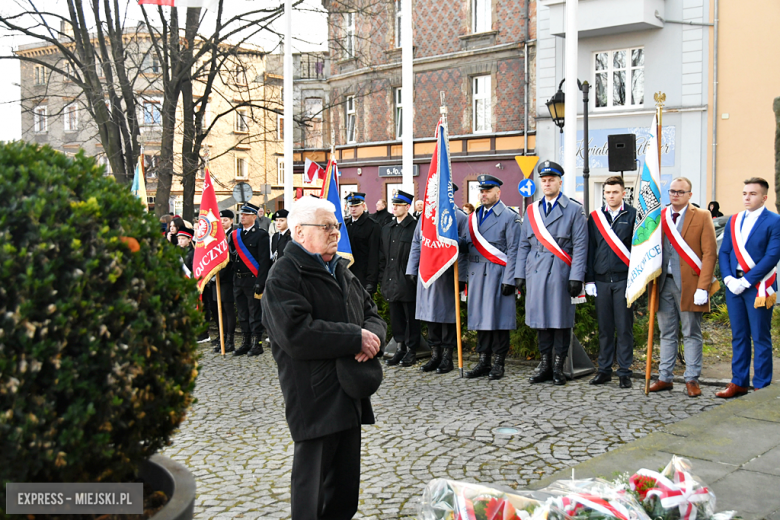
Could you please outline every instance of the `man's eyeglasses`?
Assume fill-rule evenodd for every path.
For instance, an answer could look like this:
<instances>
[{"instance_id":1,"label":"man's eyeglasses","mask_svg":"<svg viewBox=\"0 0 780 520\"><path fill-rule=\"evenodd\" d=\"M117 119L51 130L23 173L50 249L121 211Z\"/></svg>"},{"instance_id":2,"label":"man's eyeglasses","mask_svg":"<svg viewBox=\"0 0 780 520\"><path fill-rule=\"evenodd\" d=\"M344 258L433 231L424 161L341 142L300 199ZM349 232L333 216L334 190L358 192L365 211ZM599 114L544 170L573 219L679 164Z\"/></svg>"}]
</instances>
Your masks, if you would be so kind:
<instances>
[{"instance_id":1,"label":"man's eyeglasses","mask_svg":"<svg viewBox=\"0 0 780 520\"><path fill-rule=\"evenodd\" d=\"M672 190L668 190L669 195L672 196L682 196L686 194L687 193L692 193L689 191L684 191Z\"/></svg>"},{"instance_id":2,"label":"man's eyeglasses","mask_svg":"<svg viewBox=\"0 0 780 520\"><path fill-rule=\"evenodd\" d=\"M334 224L333 223L325 224L299 224L302 226L319 227L323 229L326 233L330 233L334 231L334 230L338 231L341 229L342 223L338 222Z\"/></svg>"}]
</instances>

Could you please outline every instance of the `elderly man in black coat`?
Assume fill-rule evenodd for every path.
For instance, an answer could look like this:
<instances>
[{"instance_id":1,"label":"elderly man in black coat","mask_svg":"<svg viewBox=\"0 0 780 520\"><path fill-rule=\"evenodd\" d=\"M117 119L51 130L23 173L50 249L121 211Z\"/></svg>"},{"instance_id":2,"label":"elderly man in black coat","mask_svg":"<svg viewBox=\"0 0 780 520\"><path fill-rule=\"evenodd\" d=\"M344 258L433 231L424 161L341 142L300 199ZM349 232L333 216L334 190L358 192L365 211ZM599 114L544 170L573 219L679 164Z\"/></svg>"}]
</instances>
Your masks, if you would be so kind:
<instances>
[{"instance_id":1,"label":"elderly man in black coat","mask_svg":"<svg viewBox=\"0 0 780 520\"><path fill-rule=\"evenodd\" d=\"M351 519L357 511L360 477L361 424L374 424L370 396L381 383L382 369L376 357L384 343L386 328L371 297L348 267L348 262L337 255L339 224L335 216L336 207L328 201L304 196L294 204L287 219L294 239L272 268L266 282L263 300L263 321L269 334L272 352L277 364L280 383L285 402L287 422L295 445L291 481L292 520Z\"/></svg>"}]
</instances>

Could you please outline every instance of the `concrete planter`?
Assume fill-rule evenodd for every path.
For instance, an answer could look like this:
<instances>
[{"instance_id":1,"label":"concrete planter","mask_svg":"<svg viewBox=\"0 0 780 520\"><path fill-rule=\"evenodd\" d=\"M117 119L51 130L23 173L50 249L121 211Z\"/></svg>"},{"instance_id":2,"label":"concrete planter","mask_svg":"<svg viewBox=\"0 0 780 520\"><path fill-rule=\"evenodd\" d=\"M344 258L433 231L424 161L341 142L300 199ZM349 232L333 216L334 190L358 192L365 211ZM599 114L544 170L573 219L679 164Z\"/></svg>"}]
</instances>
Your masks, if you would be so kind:
<instances>
[{"instance_id":1,"label":"concrete planter","mask_svg":"<svg viewBox=\"0 0 780 520\"><path fill-rule=\"evenodd\" d=\"M153 456L142 465L139 471L139 476L146 482L152 485L154 489L164 491L169 498L169 500L165 507L152 517L153 520L192 520L194 516L194 505L196 494L196 485L194 477L185 466L161 455L157 454Z\"/></svg>"}]
</instances>

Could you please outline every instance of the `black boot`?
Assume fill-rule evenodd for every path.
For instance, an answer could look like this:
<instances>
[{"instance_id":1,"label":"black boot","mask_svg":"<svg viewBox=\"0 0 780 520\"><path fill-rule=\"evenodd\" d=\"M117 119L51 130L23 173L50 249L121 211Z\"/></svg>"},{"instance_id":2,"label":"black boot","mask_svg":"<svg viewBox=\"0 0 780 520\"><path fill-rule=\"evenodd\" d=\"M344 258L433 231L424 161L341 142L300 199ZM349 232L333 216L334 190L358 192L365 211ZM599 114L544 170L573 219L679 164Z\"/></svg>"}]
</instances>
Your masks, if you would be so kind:
<instances>
[{"instance_id":1,"label":"black boot","mask_svg":"<svg viewBox=\"0 0 780 520\"><path fill-rule=\"evenodd\" d=\"M417 361L416 354L416 349L408 348L407 347L407 351L401 361L401 366L406 367L410 367L414 365Z\"/></svg>"},{"instance_id":2,"label":"black boot","mask_svg":"<svg viewBox=\"0 0 780 520\"><path fill-rule=\"evenodd\" d=\"M453 347L444 347L440 363L435 371L439 374L444 374L449 372L454 369L453 362Z\"/></svg>"},{"instance_id":3,"label":"black boot","mask_svg":"<svg viewBox=\"0 0 780 520\"><path fill-rule=\"evenodd\" d=\"M555 385L561 386L566 384L566 377L563 371L564 363L566 358L566 354L556 354L554 359L553 372L553 381Z\"/></svg>"},{"instance_id":4,"label":"black boot","mask_svg":"<svg viewBox=\"0 0 780 520\"><path fill-rule=\"evenodd\" d=\"M552 352L548 352L546 353L542 353L541 357L541 361L534 373L529 379L529 382L533 384L549 381L553 379Z\"/></svg>"},{"instance_id":5,"label":"black boot","mask_svg":"<svg viewBox=\"0 0 780 520\"><path fill-rule=\"evenodd\" d=\"M228 353L233 352L235 351L234 334L232 333L229 333L225 334L225 352Z\"/></svg>"},{"instance_id":6,"label":"black boot","mask_svg":"<svg viewBox=\"0 0 780 520\"><path fill-rule=\"evenodd\" d=\"M489 380L496 380L501 379L504 375L504 365L506 354L495 354L492 361L493 363L492 369L490 371L488 376Z\"/></svg>"},{"instance_id":7,"label":"black boot","mask_svg":"<svg viewBox=\"0 0 780 520\"><path fill-rule=\"evenodd\" d=\"M243 340L241 346L236 350L233 353L234 356L239 356L247 354L250 350L252 346L250 333L246 332L248 333L243 333Z\"/></svg>"},{"instance_id":8,"label":"black boot","mask_svg":"<svg viewBox=\"0 0 780 520\"><path fill-rule=\"evenodd\" d=\"M213 348L213 352L217 353L221 352L221 347L219 334L218 334L213 338L211 340L211 345Z\"/></svg>"},{"instance_id":9,"label":"black boot","mask_svg":"<svg viewBox=\"0 0 780 520\"><path fill-rule=\"evenodd\" d=\"M264 351L262 344L262 335L252 335L252 344L251 348L248 353L248 356L252 357L261 355Z\"/></svg>"},{"instance_id":10,"label":"black boot","mask_svg":"<svg viewBox=\"0 0 780 520\"><path fill-rule=\"evenodd\" d=\"M428 372L436 370L439 366L442 360L441 353L441 347L437 346L431 346L431 357L429 361L419 369L424 372Z\"/></svg>"},{"instance_id":11,"label":"black boot","mask_svg":"<svg viewBox=\"0 0 780 520\"><path fill-rule=\"evenodd\" d=\"M490 358L489 354L485 353L480 353L478 362L471 371L466 372L465 377L468 378L475 378L485 376L489 374L491 370L491 365Z\"/></svg>"},{"instance_id":12,"label":"black boot","mask_svg":"<svg viewBox=\"0 0 780 520\"><path fill-rule=\"evenodd\" d=\"M398 365L405 356L407 351L406 346L402 343L397 343L397 348L395 353L392 358L386 361L386 365L390 366L394 366Z\"/></svg>"}]
</instances>

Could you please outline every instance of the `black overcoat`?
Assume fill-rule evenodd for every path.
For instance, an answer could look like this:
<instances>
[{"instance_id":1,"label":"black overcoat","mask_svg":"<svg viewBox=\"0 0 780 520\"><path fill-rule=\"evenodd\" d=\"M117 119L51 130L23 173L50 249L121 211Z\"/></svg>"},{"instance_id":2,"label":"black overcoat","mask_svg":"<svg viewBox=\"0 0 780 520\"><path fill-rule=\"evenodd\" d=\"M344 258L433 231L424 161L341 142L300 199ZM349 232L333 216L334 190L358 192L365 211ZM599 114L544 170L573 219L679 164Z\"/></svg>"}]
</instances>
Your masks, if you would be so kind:
<instances>
[{"instance_id":1,"label":"black overcoat","mask_svg":"<svg viewBox=\"0 0 780 520\"><path fill-rule=\"evenodd\" d=\"M335 277L316 259L293 241L286 246L284 256L273 265L267 280L262 305L263 324L268 332L272 353L277 364L280 383L285 402L286 416L293 440L297 442L320 437L366 424L373 424L374 416L369 397L361 400L349 397L341 387L336 374L336 359L341 356L354 356L362 350L362 328L375 332L384 347L387 326L379 316L374 301L347 267L349 261L341 259L335 269Z\"/></svg>"},{"instance_id":2,"label":"black overcoat","mask_svg":"<svg viewBox=\"0 0 780 520\"><path fill-rule=\"evenodd\" d=\"M346 224L354 261L350 268L364 287L371 285L376 289L379 278L379 254L380 226L365 212L356 220L349 219Z\"/></svg>"},{"instance_id":3,"label":"black overcoat","mask_svg":"<svg viewBox=\"0 0 780 520\"><path fill-rule=\"evenodd\" d=\"M382 229L380 244L380 257L379 262L381 290L382 296L389 302L411 302L416 300L416 283L406 278L406 271L417 222L410 214L399 224L395 218Z\"/></svg>"}]
</instances>

